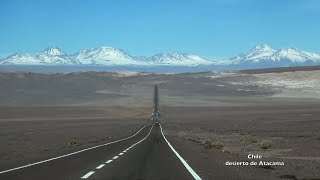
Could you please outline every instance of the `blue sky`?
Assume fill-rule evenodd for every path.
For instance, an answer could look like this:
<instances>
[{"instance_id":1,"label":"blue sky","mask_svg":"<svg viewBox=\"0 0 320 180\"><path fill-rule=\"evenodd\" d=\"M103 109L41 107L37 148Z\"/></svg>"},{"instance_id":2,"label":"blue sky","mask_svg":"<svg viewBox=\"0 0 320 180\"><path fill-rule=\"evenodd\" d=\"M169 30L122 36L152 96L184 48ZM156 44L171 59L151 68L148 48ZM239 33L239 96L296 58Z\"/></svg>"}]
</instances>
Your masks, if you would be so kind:
<instances>
[{"instance_id":1,"label":"blue sky","mask_svg":"<svg viewBox=\"0 0 320 180\"><path fill-rule=\"evenodd\" d=\"M39 52L50 45L56 45L68 53L74 53L80 49L96 47L104 45L121 48L133 55L151 55L162 52L184 52L195 53L213 59L233 56L246 51L258 44L266 43L275 48L294 47L320 53L320 1L316 0L50 0L0 0L0 58L15 52L22 53L32 53Z\"/></svg>"}]
</instances>

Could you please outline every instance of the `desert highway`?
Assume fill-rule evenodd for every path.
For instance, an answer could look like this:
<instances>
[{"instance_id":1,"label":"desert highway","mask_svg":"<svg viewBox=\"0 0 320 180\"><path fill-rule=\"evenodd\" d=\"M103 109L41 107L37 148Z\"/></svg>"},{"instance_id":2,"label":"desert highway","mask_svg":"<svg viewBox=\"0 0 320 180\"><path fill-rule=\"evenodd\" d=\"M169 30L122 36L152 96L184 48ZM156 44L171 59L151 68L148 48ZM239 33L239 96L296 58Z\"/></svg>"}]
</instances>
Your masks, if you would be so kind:
<instances>
[{"instance_id":1,"label":"desert highway","mask_svg":"<svg viewBox=\"0 0 320 180\"><path fill-rule=\"evenodd\" d=\"M169 179L201 179L197 174L178 153L166 138L162 131L161 123L151 123L143 127L135 134L124 139L80 151L40 162L0 172L0 179L13 180L26 180L30 179L34 180L41 179L102 179Z\"/></svg>"},{"instance_id":2,"label":"desert highway","mask_svg":"<svg viewBox=\"0 0 320 180\"><path fill-rule=\"evenodd\" d=\"M201 179L194 169L187 162L174 148L165 136L160 121L160 115L158 107L158 87L155 85L154 102L154 106L150 122L134 133L125 138L92 147L75 152L63 155L49 159L6 170L0 170L0 179L9 180L47 180L99 179L112 179L116 180L135 179L140 179L153 180L158 179L171 180L181 179L185 180L192 179Z\"/></svg>"}]
</instances>

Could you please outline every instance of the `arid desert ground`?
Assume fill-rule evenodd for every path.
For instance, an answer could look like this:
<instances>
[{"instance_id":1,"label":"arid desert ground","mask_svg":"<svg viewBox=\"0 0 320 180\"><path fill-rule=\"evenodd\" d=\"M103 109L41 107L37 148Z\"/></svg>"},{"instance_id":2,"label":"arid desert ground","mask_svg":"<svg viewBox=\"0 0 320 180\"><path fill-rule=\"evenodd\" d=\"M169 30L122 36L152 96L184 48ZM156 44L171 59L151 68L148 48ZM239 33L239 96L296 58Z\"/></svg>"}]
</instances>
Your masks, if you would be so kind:
<instances>
[{"instance_id":1,"label":"arid desert ground","mask_svg":"<svg viewBox=\"0 0 320 180\"><path fill-rule=\"evenodd\" d=\"M150 121L152 109L153 87L155 83L159 85L161 121L164 127L165 133L176 148L186 159L194 164L200 175L205 179L242 179L320 179L320 70L300 68L269 71L262 70L246 71L190 73L180 74L164 74L125 72L81 72L64 74L0 73L0 170L7 169L100 144L122 137L128 136ZM285 162L282 166L265 165L261 166L225 166L226 161L248 161L247 154L257 154L262 155L262 160L269 162Z\"/></svg>"}]
</instances>

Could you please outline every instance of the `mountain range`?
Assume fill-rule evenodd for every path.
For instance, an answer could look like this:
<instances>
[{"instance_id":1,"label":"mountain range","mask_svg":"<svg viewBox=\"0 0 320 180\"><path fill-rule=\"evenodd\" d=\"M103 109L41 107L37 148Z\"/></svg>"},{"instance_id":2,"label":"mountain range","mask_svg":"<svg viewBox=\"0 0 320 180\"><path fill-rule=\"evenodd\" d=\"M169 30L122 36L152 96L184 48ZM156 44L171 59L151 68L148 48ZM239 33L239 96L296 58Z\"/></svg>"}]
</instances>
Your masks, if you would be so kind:
<instances>
[{"instance_id":1,"label":"mountain range","mask_svg":"<svg viewBox=\"0 0 320 180\"><path fill-rule=\"evenodd\" d=\"M226 65L240 66L253 67L282 67L299 66L316 65L320 64L320 54L313 53L301 50L294 48L285 48L276 50L265 44L257 46L252 49L248 52L228 59L223 61Z\"/></svg>"},{"instance_id":2,"label":"mountain range","mask_svg":"<svg viewBox=\"0 0 320 180\"><path fill-rule=\"evenodd\" d=\"M149 57L143 56L133 56L121 49L103 46L98 48L86 49L81 50L73 54L67 54L59 48L55 46L51 46L45 49L41 53L33 54L14 54L5 58L0 59L0 64L3 65L78 65L92 65L115 66L139 66L143 67L162 66L175 66L184 67L203 66L221 69L237 69L256 68L279 67L314 65L320 65L320 54L305 51L294 48L285 48L276 50L265 44L261 44L253 48L246 53L230 58L217 61L211 61L209 60L194 54L180 53L163 53L154 55Z\"/></svg>"}]
</instances>

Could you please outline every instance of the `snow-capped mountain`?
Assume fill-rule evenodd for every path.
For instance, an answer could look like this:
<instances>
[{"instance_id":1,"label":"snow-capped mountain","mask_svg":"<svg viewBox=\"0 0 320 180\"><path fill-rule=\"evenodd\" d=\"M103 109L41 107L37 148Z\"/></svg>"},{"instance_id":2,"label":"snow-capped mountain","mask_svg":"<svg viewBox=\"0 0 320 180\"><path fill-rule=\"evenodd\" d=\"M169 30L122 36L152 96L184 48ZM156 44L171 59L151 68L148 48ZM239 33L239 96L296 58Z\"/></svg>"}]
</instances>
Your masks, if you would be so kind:
<instances>
[{"instance_id":1,"label":"snow-capped mountain","mask_svg":"<svg viewBox=\"0 0 320 180\"><path fill-rule=\"evenodd\" d=\"M76 60L79 64L88 65L126 65L141 64L141 62L138 62L127 53L121 49L103 46L103 47L98 48L86 49L81 50L75 54L71 56L74 60Z\"/></svg>"},{"instance_id":2,"label":"snow-capped mountain","mask_svg":"<svg viewBox=\"0 0 320 180\"><path fill-rule=\"evenodd\" d=\"M13 64L36 65L45 65L43 64L52 65L60 64L75 65L94 65L125 66L129 65L144 66L155 66L159 65L182 66L188 66L205 65L212 64L212 62L206 60L196 55L190 54L168 53L159 54L149 57L134 57L129 54L121 49L111 47L103 46L98 48L86 49L81 50L78 52L71 55L68 55L55 46L47 47L43 52L33 55L23 55L15 54L3 59L0 59L0 64Z\"/></svg>"},{"instance_id":3,"label":"snow-capped mountain","mask_svg":"<svg viewBox=\"0 0 320 180\"><path fill-rule=\"evenodd\" d=\"M293 63L299 63L316 62L320 62L320 55L315 53L312 53L304 51L299 50L295 48L283 48L285 49L281 49L275 52L270 58L271 59L275 61L280 61L285 59L289 60Z\"/></svg>"},{"instance_id":4,"label":"snow-capped mountain","mask_svg":"<svg viewBox=\"0 0 320 180\"><path fill-rule=\"evenodd\" d=\"M0 64L39 64L39 60L34 57L34 56L26 54L28 55L26 55L14 54L7 57L8 58L0 59Z\"/></svg>"},{"instance_id":5,"label":"snow-capped mountain","mask_svg":"<svg viewBox=\"0 0 320 180\"><path fill-rule=\"evenodd\" d=\"M101 47L89 49L84 49L71 55L66 54L56 46L50 46L40 53L31 55L29 54L14 54L0 60L0 64L25 65L93 65L116 66L136 66L140 67L171 66L172 68L195 67L207 70L219 70L258 68L279 67L295 66L320 65L320 54L313 53L292 48L287 48L276 50L265 44L263 44L255 47L248 52L231 58L218 61L210 61L197 55L182 53L163 53L154 55L149 57L141 56L132 56L121 49L103 46Z\"/></svg>"},{"instance_id":6,"label":"snow-capped mountain","mask_svg":"<svg viewBox=\"0 0 320 180\"><path fill-rule=\"evenodd\" d=\"M184 54L174 53L160 53L162 54L157 54L153 56L149 57L140 57L140 60L148 63L152 65L166 65L185 66L189 66L204 65L208 65L214 63L212 62L193 54L189 54L183 53Z\"/></svg>"},{"instance_id":7,"label":"snow-capped mountain","mask_svg":"<svg viewBox=\"0 0 320 180\"><path fill-rule=\"evenodd\" d=\"M77 63L72 59L70 57L57 47L55 46L51 46L47 48L42 52L40 53L35 55L35 59L37 59L39 60L39 64L72 64Z\"/></svg>"},{"instance_id":8,"label":"snow-capped mountain","mask_svg":"<svg viewBox=\"0 0 320 180\"><path fill-rule=\"evenodd\" d=\"M269 57L273 55L273 54L276 50L273 49L269 46L265 44L261 44L263 45L259 45L252 49L246 54L244 54L234 57L229 60L231 60L233 64L238 64L248 62L258 62L262 59L268 58Z\"/></svg>"},{"instance_id":9,"label":"snow-capped mountain","mask_svg":"<svg viewBox=\"0 0 320 180\"><path fill-rule=\"evenodd\" d=\"M44 55L49 56L61 56L66 54L56 46L49 46L48 48L44 49L44 51L40 54Z\"/></svg>"},{"instance_id":10,"label":"snow-capped mountain","mask_svg":"<svg viewBox=\"0 0 320 180\"><path fill-rule=\"evenodd\" d=\"M67 55L57 47L55 46L50 46L40 53L33 55L26 54L26 55L15 54L8 57L0 60L0 64L19 64L30 65L51 64L74 64L75 62Z\"/></svg>"},{"instance_id":11,"label":"snow-capped mountain","mask_svg":"<svg viewBox=\"0 0 320 180\"><path fill-rule=\"evenodd\" d=\"M223 62L228 62L229 65L246 66L249 68L254 67L260 68L273 67L295 66L304 65L313 65L320 64L320 55L318 54L299 50L295 48L285 48L276 50L265 44L263 44L255 47L248 52L249 53L239 55L235 57L226 60Z\"/></svg>"}]
</instances>

